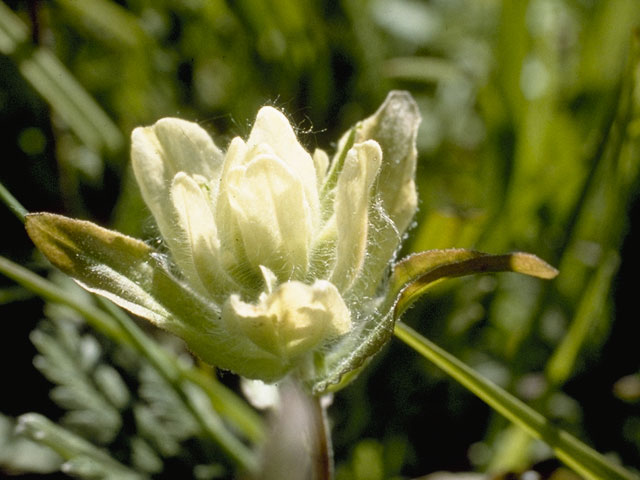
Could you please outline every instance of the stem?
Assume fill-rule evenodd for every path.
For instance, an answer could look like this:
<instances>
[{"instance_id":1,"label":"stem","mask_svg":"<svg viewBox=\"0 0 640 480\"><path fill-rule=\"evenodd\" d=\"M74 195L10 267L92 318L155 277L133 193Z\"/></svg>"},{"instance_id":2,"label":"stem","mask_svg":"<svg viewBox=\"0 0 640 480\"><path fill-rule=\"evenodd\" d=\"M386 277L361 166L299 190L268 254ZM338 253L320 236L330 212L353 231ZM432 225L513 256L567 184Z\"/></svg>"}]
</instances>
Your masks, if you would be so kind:
<instances>
[{"instance_id":1,"label":"stem","mask_svg":"<svg viewBox=\"0 0 640 480\"><path fill-rule=\"evenodd\" d=\"M312 444L314 445L312 464L313 480L329 480L333 479L333 462L332 445L326 409L322 402L322 397L312 396L311 403L314 424L313 433L315 437Z\"/></svg>"},{"instance_id":2,"label":"stem","mask_svg":"<svg viewBox=\"0 0 640 480\"><path fill-rule=\"evenodd\" d=\"M1 182L0 184L0 199L19 220L23 223L25 222L25 217L28 212L20 203L6 188Z\"/></svg>"},{"instance_id":3,"label":"stem","mask_svg":"<svg viewBox=\"0 0 640 480\"><path fill-rule=\"evenodd\" d=\"M556 427L540 414L509 393L485 378L455 357L442 349L403 323L397 321L394 332L397 337L452 377L507 419L525 430L534 437L542 440L552 448L558 458L580 475L588 479L597 480L605 479L614 480L638 480L638 477L620 466L612 464L606 458L563 430Z\"/></svg>"},{"instance_id":4,"label":"stem","mask_svg":"<svg viewBox=\"0 0 640 480\"><path fill-rule=\"evenodd\" d=\"M81 300L71 297L67 291L42 277L0 255L0 273L4 275L46 300L55 303L59 303L70 307L83 316L89 325L102 334L120 344L131 345L126 335L110 315Z\"/></svg>"}]
</instances>

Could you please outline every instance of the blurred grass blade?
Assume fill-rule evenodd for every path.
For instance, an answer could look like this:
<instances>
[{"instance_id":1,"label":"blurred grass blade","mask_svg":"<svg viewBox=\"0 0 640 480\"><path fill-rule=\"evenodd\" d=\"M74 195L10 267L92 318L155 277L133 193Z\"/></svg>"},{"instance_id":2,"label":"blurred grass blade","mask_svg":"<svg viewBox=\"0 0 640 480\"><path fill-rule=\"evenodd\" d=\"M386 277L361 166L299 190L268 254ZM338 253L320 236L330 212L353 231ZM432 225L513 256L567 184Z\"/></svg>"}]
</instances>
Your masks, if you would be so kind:
<instances>
[{"instance_id":1,"label":"blurred grass blade","mask_svg":"<svg viewBox=\"0 0 640 480\"><path fill-rule=\"evenodd\" d=\"M591 281L587 286L583 294L572 322L566 335L551 357L546 368L547 377L553 384L560 385L567 381L574 369L577 358L581 348L588 339L588 335L595 323L603 314L604 307L613 277L618 269L619 261L618 255L612 250L604 259Z\"/></svg>"},{"instance_id":2,"label":"blurred grass blade","mask_svg":"<svg viewBox=\"0 0 640 480\"><path fill-rule=\"evenodd\" d=\"M556 269L534 255L520 252L502 255L493 255L466 249L446 249L442 250L431 250L412 255L396 264L390 282L390 288L387 299L398 299L395 308L396 319L429 288L436 282L444 279L480 273L497 272L515 272L545 279L552 279L559 273Z\"/></svg>"},{"instance_id":3,"label":"blurred grass blade","mask_svg":"<svg viewBox=\"0 0 640 480\"><path fill-rule=\"evenodd\" d=\"M29 57L19 61L19 69L24 76L52 107L85 145L98 152L103 151L114 152L120 149L124 143L122 135L118 128L68 71L50 51L38 47Z\"/></svg>"},{"instance_id":4,"label":"blurred grass blade","mask_svg":"<svg viewBox=\"0 0 640 480\"><path fill-rule=\"evenodd\" d=\"M0 305L3 305L15 302L26 300L34 297L33 293L19 286L14 287L0 288Z\"/></svg>"},{"instance_id":5,"label":"blurred grass blade","mask_svg":"<svg viewBox=\"0 0 640 480\"><path fill-rule=\"evenodd\" d=\"M140 48L146 40L146 35L134 15L114 1L108 0L84 0L80 2L73 0L55 0L60 7L68 11L72 18L76 19L95 34L99 35L101 40L111 40L118 48Z\"/></svg>"},{"instance_id":6,"label":"blurred grass blade","mask_svg":"<svg viewBox=\"0 0 640 480\"><path fill-rule=\"evenodd\" d=\"M586 479L597 480L605 479L612 480L638 480L638 478L623 468L610 462L606 458L566 432L556 427L541 415L518 399L484 377L454 356L445 351L403 323L397 321L394 332L397 337L460 383L499 413L528 432L533 436L542 440L553 449L558 458Z\"/></svg>"},{"instance_id":7,"label":"blurred grass blade","mask_svg":"<svg viewBox=\"0 0 640 480\"><path fill-rule=\"evenodd\" d=\"M7 55L12 54L16 49L18 45L27 41L29 33L25 24L2 2L0 2L0 53Z\"/></svg>"},{"instance_id":8,"label":"blurred grass blade","mask_svg":"<svg viewBox=\"0 0 640 480\"><path fill-rule=\"evenodd\" d=\"M40 47L36 48L29 42L28 29L21 19L2 2L0 2L0 52L11 57L16 63L20 72L32 86L51 106L83 143L96 152L117 152L124 144L123 136L116 125L71 74L49 50Z\"/></svg>"}]
</instances>

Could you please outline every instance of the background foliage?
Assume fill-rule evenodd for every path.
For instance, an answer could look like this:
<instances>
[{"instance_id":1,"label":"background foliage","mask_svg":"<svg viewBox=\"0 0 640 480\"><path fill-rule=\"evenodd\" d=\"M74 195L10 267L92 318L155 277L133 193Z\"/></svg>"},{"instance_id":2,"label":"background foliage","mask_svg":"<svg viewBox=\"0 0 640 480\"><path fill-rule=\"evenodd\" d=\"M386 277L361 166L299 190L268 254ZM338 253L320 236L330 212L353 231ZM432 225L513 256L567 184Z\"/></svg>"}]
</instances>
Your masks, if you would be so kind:
<instances>
[{"instance_id":1,"label":"background foliage","mask_svg":"<svg viewBox=\"0 0 640 480\"><path fill-rule=\"evenodd\" d=\"M89 219L152 242L156 235L128 167L128 134L135 127L167 115L199 121L223 147L235 135L246 135L257 108L268 102L288 112L307 148L326 147L354 122L370 114L394 87L411 91L422 109L419 171L420 211L404 252L450 247L470 247L494 253L515 250L531 251L558 267L562 275L549 283L509 274L478 277L444 283L404 317L408 323L602 452L613 452L624 464L640 466L640 356L637 352L634 246L639 235L630 219L636 218L640 135L640 76L636 28L640 21L640 5L634 0L426 1L164 0L37 0L0 2L0 128L3 150L1 181L30 211L52 211ZM0 446L14 416L36 410L115 452L115 457L147 472L178 472L197 463L201 479L225 474L224 456L193 447L196 428L186 420L162 415L182 410L159 405L161 382L102 335L94 336L76 315L47 303L44 322L29 336L42 316L42 302L2 276L0 295L2 376ZM371 479L418 476L439 470L520 471L551 457L549 451L501 418L406 347L393 342L352 385L337 395L331 410L339 478ZM19 224L5 208L0 211L2 256L47 273ZM162 427L162 432L131 433L142 424ZM236 379L226 373L221 382L236 389ZM5 471L16 467L0 452ZM39 449L30 458L51 455Z\"/></svg>"}]
</instances>

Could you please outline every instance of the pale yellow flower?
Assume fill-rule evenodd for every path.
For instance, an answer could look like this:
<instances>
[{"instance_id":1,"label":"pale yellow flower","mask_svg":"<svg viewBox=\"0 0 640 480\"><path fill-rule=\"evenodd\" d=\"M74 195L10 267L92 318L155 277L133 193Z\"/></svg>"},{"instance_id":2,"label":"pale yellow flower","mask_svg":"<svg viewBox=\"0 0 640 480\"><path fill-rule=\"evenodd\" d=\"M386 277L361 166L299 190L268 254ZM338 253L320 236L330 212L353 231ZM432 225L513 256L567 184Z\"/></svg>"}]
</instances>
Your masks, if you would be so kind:
<instances>
[{"instance_id":1,"label":"pale yellow flower","mask_svg":"<svg viewBox=\"0 0 640 480\"><path fill-rule=\"evenodd\" d=\"M433 250L415 254L397 262L395 257L416 210L416 135L420 118L416 104L407 92L391 92L377 112L348 131L339 141L333 159L320 149L311 154L301 145L286 117L274 107L261 108L248 139L234 138L224 153L200 125L168 117L149 127L137 128L132 135L132 166L143 197L157 223L167 251L162 252L141 241L87 222L44 212L26 215L26 228L34 243L53 263L87 289L101 295L183 339L189 348L205 362L250 378L274 383L292 371L306 389L316 394L344 385L392 336L396 320L435 280L488 271L514 271L542 278L553 278L558 271L533 255L518 252L506 255L492 255L463 249Z\"/></svg>"},{"instance_id":2,"label":"pale yellow flower","mask_svg":"<svg viewBox=\"0 0 640 480\"><path fill-rule=\"evenodd\" d=\"M136 128L132 135L132 165L140 191L157 224L168 254L164 256L140 241L89 223L41 213L28 219L27 228L38 245L57 265L78 280L82 285L183 338L191 350L206 361L248 377L272 381L297 368L299 372L322 368L321 356L332 354L331 362L340 364L340 351L352 356L364 346L362 355L368 356L382 338L373 331L392 324L388 312L377 311L385 290L386 274L416 209L415 174L416 155L415 140L419 116L415 103L406 92L392 92L377 113L354 127L342 137L332 161L322 149L310 154L300 143L286 116L274 107L261 108L247 140L235 137L224 152L198 124L168 117L149 127ZM362 361L350 359L343 370Z\"/></svg>"}]
</instances>

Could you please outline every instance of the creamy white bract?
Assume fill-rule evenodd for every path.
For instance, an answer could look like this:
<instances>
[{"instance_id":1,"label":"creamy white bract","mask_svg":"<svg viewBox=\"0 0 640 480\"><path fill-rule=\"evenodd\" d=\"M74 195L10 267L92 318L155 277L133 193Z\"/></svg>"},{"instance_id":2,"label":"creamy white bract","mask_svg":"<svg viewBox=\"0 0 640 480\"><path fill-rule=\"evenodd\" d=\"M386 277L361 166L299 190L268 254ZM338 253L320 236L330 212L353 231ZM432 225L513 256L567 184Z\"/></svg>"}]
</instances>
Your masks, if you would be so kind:
<instances>
[{"instance_id":1,"label":"creamy white bract","mask_svg":"<svg viewBox=\"0 0 640 480\"><path fill-rule=\"evenodd\" d=\"M259 348L281 359L283 364L294 365L295 359L352 330L357 316L352 310L365 300L371 301L385 269L395 252L415 210L416 198L413 177L415 166L415 131L402 156L395 151L396 165L385 165L380 144L367 136L367 129L379 128L372 118L362 123L358 132L344 135L332 163L323 151L317 149L312 156L302 147L286 117L274 107L264 107L259 111L248 140L234 138L225 152L221 151L206 132L195 123L173 118L161 119L154 126L135 129L132 136L133 169L144 199L152 213L175 264L192 290L220 306L222 326L232 335L246 336ZM381 172L399 176L392 181L380 178ZM379 239L372 238L372 228L376 229Z\"/></svg>"}]
</instances>

